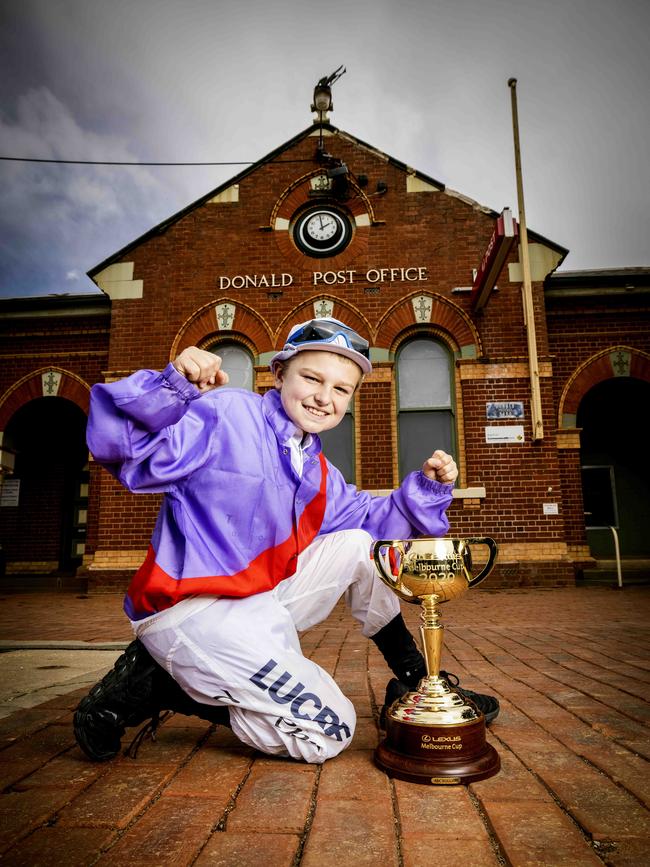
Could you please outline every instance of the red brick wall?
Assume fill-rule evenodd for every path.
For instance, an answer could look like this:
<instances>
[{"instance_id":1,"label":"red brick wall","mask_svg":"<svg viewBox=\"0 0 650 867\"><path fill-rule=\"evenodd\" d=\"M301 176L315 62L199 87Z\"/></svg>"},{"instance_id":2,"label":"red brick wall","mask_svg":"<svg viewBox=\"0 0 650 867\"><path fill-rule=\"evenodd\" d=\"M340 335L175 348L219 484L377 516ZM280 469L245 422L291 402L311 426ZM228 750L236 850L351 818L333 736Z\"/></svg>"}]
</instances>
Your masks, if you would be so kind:
<instances>
[{"instance_id":1,"label":"red brick wall","mask_svg":"<svg viewBox=\"0 0 650 867\"><path fill-rule=\"evenodd\" d=\"M239 183L239 203L202 205L165 230L124 255L124 261L135 262L134 279L144 281L144 298L114 302L109 369L114 370L137 369L144 366L162 367L168 360L168 351L179 328L198 308L224 296L251 306L274 330L307 297L333 294L362 311L374 328L385 313L407 293L418 291L441 293L469 312L469 297L450 294L453 286L470 286L473 272L493 229L493 219L454 196L427 192L406 194L404 172L343 139L328 140L328 147L347 163L353 173L369 175L369 192L380 179L388 183L388 194L370 199L377 224L366 230L368 241L351 261L343 256L321 261L296 256L303 270L301 274L276 238L287 234L265 230L277 200L299 173L317 168L317 163L294 164L286 163L263 166ZM518 286L504 284L481 318L480 327L488 356L524 355L526 348ZM218 277L222 275L292 272L297 278L280 298L269 298L266 289L219 290ZM371 297L363 290L369 285L360 276L370 268L400 264L428 266L430 280L425 283L399 282L381 285L379 294ZM339 267L356 269L360 278L352 285L313 287L312 274L314 270L335 270ZM315 139L308 138L283 155L283 159L310 159L314 155ZM272 345L259 344L258 351L271 350ZM376 345L383 345L380 334Z\"/></svg>"},{"instance_id":2,"label":"red brick wall","mask_svg":"<svg viewBox=\"0 0 650 867\"><path fill-rule=\"evenodd\" d=\"M62 374L58 396L46 400L67 401L87 413L89 389L94 383L103 381L107 362L110 327L108 304L88 305L97 309L97 315L76 315L67 302L45 299L40 313L32 302L24 301L22 312L18 307L21 302L5 302L12 315L0 317L0 343L2 347L2 363L0 367L0 429L6 434L16 427L17 413L32 406L33 399L43 399L41 372L53 368ZM62 550L62 504L69 495L66 491L72 483L59 459L57 440L62 436L65 443L66 432L44 426L34 434L42 437L42 448L27 462L24 455L17 456L16 476L21 482L19 506L0 510L0 539L9 569L19 571L24 567L30 572L37 563L58 564ZM62 419L68 419L79 435L77 427L83 416L72 413L59 403ZM46 409L51 410L55 406L47 404Z\"/></svg>"},{"instance_id":3,"label":"red brick wall","mask_svg":"<svg viewBox=\"0 0 650 867\"><path fill-rule=\"evenodd\" d=\"M302 138L269 162L238 178L239 201L228 203L200 203L124 252L120 261L134 263L133 280L143 280L143 298L113 301L109 346L107 322L50 320L41 323L38 335L30 324L14 328L12 356L0 374L5 389L52 356L90 384L144 367L161 369L182 346L233 336L243 340L256 356L281 346L290 326L313 315L312 300L325 297L335 301L334 313L366 335L373 346L393 353L404 339L420 331L444 340L457 357L474 343L477 361L458 363L457 401L463 485L485 488L485 497L456 500L449 511L453 535L491 535L506 553L490 577L488 586L523 586L571 581L573 567L569 557L543 559L545 546L584 544L578 450L556 448L558 404L569 376L595 352L617 343L648 349L647 310L641 315L625 301L588 306L551 302L546 310L543 285L533 284L538 352L550 375L540 377L545 440L531 442L530 385L526 372L527 350L520 284L509 282L507 264L485 309L474 314L469 295L451 290L469 286L493 230L494 215L455 194L440 191L406 193L406 168L341 135L325 137L326 149L350 168L352 198L342 204L354 215L368 214L370 225L357 226L353 243L340 255L320 261L302 256L293 246L287 232L274 230L275 218L289 219L297 206L309 203L307 174L316 170L316 137ZM109 475L92 465L87 553L145 551L155 519L159 497L127 494ZM395 480L396 427L391 362L383 362L361 388L356 415L360 486L371 489L391 488ZM523 444L489 445L485 443L486 401L523 400L525 440ZM283 289L220 289L219 276L292 273L295 282ZM427 281L365 281L368 268L425 267ZM235 332L218 331L213 305L226 300L236 305ZM434 297L431 325L416 324L410 297L422 293ZM314 286L314 271L356 270L355 283ZM127 582L129 570L116 567L95 573L92 582L99 588ZM543 514L542 503L558 502L558 516ZM378 181L387 184L386 194L376 194ZM364 188L355 184L362 174L369 179Z\"/></svg>"},{"instance_id":4,"label":"red brick wall","mask_svg":"<svg viewBox=\"0 0 650 867\"><path fill-rule=\"evenodd\" d=\"M577 302L570 306L549 302L547 313L550 351L553 357L554 375L554 400L558 403L567 380L584 363L599 352L613 346L622 345L648 352L650 348L650 310L636 299L626 301L609 298L608 303L588 304Z\"/></svg>"},{"instance_id":5,"label":"red brick wall","mask_svg":"<svg viewBox=\"0 0 650 867\"><path fill-rule=\"evenodd\" d=\"M125 253L122 261L135 263L133 278L144 282L144 298L114 302L109 369L120 374L141 367L161 368L169 359L170 348L183 330L196 342L219 336L211 305L222 298L251 309L265 326L239 312L235 327L242 327L255 353L268 352L280 344L291 324L313 315L308 299L325 296L337 301L336 313L365 333L373 345L394 351L405 335L413 333L415 323L410 302L399 306L404 297L417 292L435 296L433 326L454 352L475 341L486 362L525 361L527 351L519 284L510 284L505 270L498 290L480 315L472 316L469 295L451 292L454 287L469 286L493 229L493 216L457 196L439 192L406 193L406 171L341 136L327 138L327 150L347 163L353 178L365 173L369 185L346 205L355 213L369 212L374 224L356 230L355 240L342 255L319 262L296 253L286 233L269 228L276 215L288 217L299 202L307 202L305 188L296 179L317 168L314 137L297 142L281 159L305 159L304 165L287 162L264 165L239 181L239 202L199 205L173 224ZM530 418L526 418L526 443L512 448L484 445L485 401L499 399L528 400L529 381L480 380L463 383L462 398L466 428L467 484L484 484L489 494L478 510L466 510L458 502L450 513L455 532L489 533L502 541L541 541L562 538L564 517L548 518L540 513L548 486L559 489L559 467L552 437L537 447L530 442ZM360 484L367 488L390 488L394 484L396 443L391 381L385 378L363 383L356 420L360 439ZM145 548L155 511L154 497L127 509L128 497L111 481L101 483L98 548ZM276 298L265 289L219 289L219 275L293 273L295 282ZM424 282L381 282L377 294L368 293L369 283L362 277L369 268L426 266L429 278ZM357 278L353 284L313 286L313 271L356 270ZM535 285L539 351L547 352L541 285ZM548 430L554 430L551 385L544 383ZM386 195L373 195L379 180L388 184Z\"/></svg>"},{"instance_id":6,"label":"red brick wall","mask_svg":"<svg viewBox=\"0 0 650 867\"><path fill-rule=\"evenodd\" d=\"M610 293L605 296L594 293L582 298L578 295L548 298L547 317L549 346L554 368L553 399L556 410L556 423L561 427L573 424L580 402L593 386L615 375L610 354L616 347L626 347L630 352L629 376L650 382L650 312L643 296L636 293L621 293L620 288L618 294ZM589 564L588 557L580 558L579 547L585 548L587 540L585 526L581 471L581 455L578 437L570 448L560 448L558 452L562 479L564 522L564 537L567 545L576 549L573 564L577 575Z\"/></svg>"},{"instance_id":7,"label":"red brick wall","mask_svg":"<svg viewBox=\"0 0 650 867\"><path fill-rule=\"evenodd\" d=\"M487 401L513 399L512 395L527 395L528 381L514 381L514 385L504 385L495 380L465 382L463 389L463 404L466 422L467 477L471 485L485 485L488 495L478 511L467 511L459 506L451 513L455 534L477 533L491 535L503 542L517 543L560 540L564 535L563 515L555 516L543 515L542 502L561 500L561 481L554 435L553 412L550 382L542 382L542 404L545 408L543 420L548 434L540 443L531 443L530 413L523 421L525 441L522 445L489 444L485 442L485 405Z\"/></svg>"},{"instance_id":8,"label":"red brick wall","mask_svg":"<svg viewBox=\"0 0 650 867\"><path fill-rule=\"evenodd\" d=\"M372 489L384 489L393 487L393 470L394 458L392 446L392 435L391 422L392 418L391 399L391 382L369 383L363 385L359 394L360 406L357 422L360 428L361 446L361 487Z\"/></svg>"},{"instance_id":9,"label":"red brick wall","mask_svg":"<svg viewBox=\"0 0 650 867\"><path fill-rule=\"evenodd\" d=\"M160 495L144 494L134 495L122 487L114 478L103 472L100 478L100 497L102 505L102 513L97 538L98 548L104 548L126 550L139 550L146 547L152 531L161 501Z\"/></svg>"}]
</instances>

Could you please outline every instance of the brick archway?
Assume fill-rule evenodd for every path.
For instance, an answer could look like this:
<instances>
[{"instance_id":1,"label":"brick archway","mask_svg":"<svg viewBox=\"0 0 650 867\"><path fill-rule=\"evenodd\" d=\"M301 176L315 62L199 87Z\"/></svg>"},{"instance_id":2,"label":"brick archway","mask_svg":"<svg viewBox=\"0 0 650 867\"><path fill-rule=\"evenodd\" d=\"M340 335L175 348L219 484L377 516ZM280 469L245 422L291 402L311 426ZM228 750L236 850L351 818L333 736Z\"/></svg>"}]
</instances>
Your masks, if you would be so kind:
<instances>
[{"instance_id":1,"label":"brick archway","mask_svg":"<svg viewBox=\"0 0 650 867\"><path fill-rule=\"evenodd\" d=\"M85 547L89 489L88 448L86 444L86 423L89 407L90 385L77 375L58 367L44 367L28 374L13 385L0 399L0 439L3 455L2 463L14 476L19 493L12 508L3 514L2 539L8 573L50 576L59 573L70 578L81 563Z\"/></svg>"},{"instance_id":2,"label":"brick archway","mask_svg":"<svg viewBox=\"0 0 650 867\"><path fill-rule=\"evenodd\" d=\"M279 349L283 346L292 327L302 322L315 318L314 304L323 300L332 302L334 306L331 315L354 329L372 345L374 336L370 323L364 315L354 305L335 296L322 293L306 299L300 304L294 307L282 320L275 334L275 348Z\"/></svg>"},{"instance_id":3,"label":"brick archway","mask_svg":"<svg viewBox=\"0 0 650 867\"><path fill-rule=\"evenodd\" d=\"M650 355L638 349L622 345L614 345L595 354L576 369L565 385L559 402L558 415L558 429L575 428L578 408L581 400L589 390L599 383L615 377L626 376L650 382Z\"/></svg>"},{"instance_id":4,"label":"brick archway","mask_svg":"<svg viewBox=\"0 0 650 867\"><path fill-rule=\"evenodd\" d=\"M87 415L89 410L90 385L74 373L55 366L48 366L31 372L19 380L0 397L0 431L5 430L7 424L16 411L33 399L44 397L55 397L64 398L74 403Z\"/></svg>"},{"instance_id":5,"label":"brick archway","mask_svg":"<svg viewBox=\"0 0 650 867\"><path fill-rule=\"evenodd\" d=\"M177 333L172 343L169 356L171 361L184 349L192 345L203 346L211 339L225 339L235 336L241 336L245 344L256 354L272 350L274 345L272 331L267 322L250 307L232 299L225 297L205 305L194 312L183 324Z\"/></svg>"},{"instance_id":6,"label":"brick archway","mask_svg":"<svg viewBox=\"0 0 650 867\"><path fill-rule=\"evenodd\" d=\"M464 355L478 357L482 356L482 347L479 334L469 316L453 302L439 294L424 290L410 294L394 304L384 315L377 325L377 346L392 350L402 338L405 331L416 326L431 326L442 329L450 334ZM427 316L422 318L416 316L416 305L419 298L426 298Z\"/></svg>"}]
</instances>

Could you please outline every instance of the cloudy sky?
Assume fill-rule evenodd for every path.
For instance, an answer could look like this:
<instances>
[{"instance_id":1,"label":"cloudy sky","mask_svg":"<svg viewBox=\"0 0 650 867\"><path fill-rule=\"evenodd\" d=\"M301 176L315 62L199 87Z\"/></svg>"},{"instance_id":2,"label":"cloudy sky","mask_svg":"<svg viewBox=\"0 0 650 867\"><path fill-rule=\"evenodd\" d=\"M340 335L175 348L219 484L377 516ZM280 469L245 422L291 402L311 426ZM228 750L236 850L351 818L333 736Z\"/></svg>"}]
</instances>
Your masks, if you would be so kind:
<instances>
[{"instance_id":1,"label":"cloudy sky","mask_svg":"<svg viewBox=\"0 0 650 867\"><path fill-rule=\"evenodd\" d=\"M348 71L335 85L331 122L494 210L517 205L508 78L517 77L527 226L571 250L561 270L650 266L650 2L641 0L309 0L0 0L0 156L68 160L147 162L255 161L311 124L310 104L314 83L343 63ZM85 272L143 232L240 171L242 167L125 167L62 165L1 160L0 295L6 297L94 291Z\"/></svg>"}]
</instances>

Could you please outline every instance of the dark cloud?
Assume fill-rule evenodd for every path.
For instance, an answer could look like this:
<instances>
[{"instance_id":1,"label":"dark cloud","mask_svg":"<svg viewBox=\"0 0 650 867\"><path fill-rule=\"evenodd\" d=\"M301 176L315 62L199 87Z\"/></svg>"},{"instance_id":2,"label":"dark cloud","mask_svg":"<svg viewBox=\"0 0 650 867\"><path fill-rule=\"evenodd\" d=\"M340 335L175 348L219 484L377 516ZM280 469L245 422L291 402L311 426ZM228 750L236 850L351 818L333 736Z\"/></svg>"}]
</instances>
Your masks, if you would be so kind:
<instances>
[{"instance_id":1,"label":"dark cloud","mask_svg":"<svg viewBox=\"0 0 650 867\"><path fill-rule=\"evenodd\" d=\"M647 154L650 114L646 92L650 71L650 5L632 0L484 0L331 0L327 6L303 0L184 0L4 0L0 7L0 154L67 159L155 161L256 160L310 123L309 103L314 82L344 62L349 72L335 85L333 122L489 207L516 206L508 77L517 76L528 226L571 249L565 268L592 268L650 264ZM92 290L86 271L137 236L235 173L237 169L109 168L0 162L4 204L0 218L0 295Z\"/></svg>"}]
</instances>

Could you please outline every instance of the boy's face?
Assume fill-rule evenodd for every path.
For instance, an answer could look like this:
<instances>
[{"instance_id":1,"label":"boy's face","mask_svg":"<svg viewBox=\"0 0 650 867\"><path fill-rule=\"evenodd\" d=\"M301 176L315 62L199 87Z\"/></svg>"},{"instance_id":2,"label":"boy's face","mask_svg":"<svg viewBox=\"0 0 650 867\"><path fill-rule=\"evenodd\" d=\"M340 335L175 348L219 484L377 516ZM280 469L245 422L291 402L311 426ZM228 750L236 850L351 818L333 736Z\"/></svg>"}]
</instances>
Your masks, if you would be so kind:
<instances>
[{"instance_id":1,"label":"boy's face","mask_svg":"<svg viewBox=\"0 0 650 867\"><path fill-rule=\"evenodd\" d=\"M275 373L275 387L279 389L284 410L299 429L306 433L319 433L333 428L341 421L361 379L362 371L358 365L346 358L330 352L305 350L296 354L289 362L277 367Z\"/></svg>"}]
</instances>

